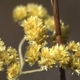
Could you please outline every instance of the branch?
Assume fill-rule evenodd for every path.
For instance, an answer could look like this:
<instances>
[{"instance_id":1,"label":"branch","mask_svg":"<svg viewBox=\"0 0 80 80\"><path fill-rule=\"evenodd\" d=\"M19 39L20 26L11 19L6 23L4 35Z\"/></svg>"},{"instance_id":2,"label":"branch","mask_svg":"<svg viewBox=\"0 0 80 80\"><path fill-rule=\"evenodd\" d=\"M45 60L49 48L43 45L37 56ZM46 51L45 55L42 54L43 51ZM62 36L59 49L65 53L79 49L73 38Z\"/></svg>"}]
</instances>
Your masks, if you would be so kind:
<instances>
[{"instance_id":1,"label":"branch","mask_svg":"<svg viewBox=\"0 0 80 80\"><path fill-rule=\"evenodd\" d=\"M35 70L23 71L22 74L27 74L36 72L40 72L44 70L42 69L35 69Z\"/></svg>"},{"instance_id":2,"label":"branch","mask_svg":"<svg viewBox=\"0 0 80 80\"><path fill-rule=\"evenodd\" d=\"M23 44L25 41L25 37L23 37L19 44L18 49L20 60L21 70L22 70L24 63L24 61L22 53L22 48Z\"/></svg>"},{"instance_id":3,"label":"branch","mask_svg":"<svg viewBox=\"0 0 80 80\"><path fill-rule=\"evenodd\" d=\"M56 38L56 42L60 45L62 43L61 38L61 34L60 21L59 11L58 0L51 0L51 4L53 8L53 12L55 25Z\"/></svg>"},{"instance_id":4,"label":"branch","mask_svg":"<svg viewBox=\"0 0 80 80\"><path fill-rule=\"evenodd\" d=\"M61 33L60 22L59 11L58 0L51 0L51 6L52 4L54 18L55 26L56 37L56 41L58 44L59 46L62 42L61 37ZM65 71L64 69L60 68L60 80L66 80Z\"/></svg>"}]
</instances>

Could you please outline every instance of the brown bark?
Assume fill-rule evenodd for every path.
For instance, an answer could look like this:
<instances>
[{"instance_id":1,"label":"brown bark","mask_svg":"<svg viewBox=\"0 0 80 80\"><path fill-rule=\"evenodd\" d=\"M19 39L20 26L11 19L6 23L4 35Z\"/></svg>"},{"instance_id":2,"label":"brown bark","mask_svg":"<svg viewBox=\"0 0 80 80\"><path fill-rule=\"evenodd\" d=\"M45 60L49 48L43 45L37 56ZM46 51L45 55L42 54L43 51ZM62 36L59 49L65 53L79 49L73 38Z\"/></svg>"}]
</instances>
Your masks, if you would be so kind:
<instances>
[{"instance_id":1,"label":"brown bark","mask_svg":"<svg viewBox=\"0 0 80 80\"><path fill-rule=\"evenodd\" d=\"M61 32L60 23L59 10L58 0L51 0L51 3L53 8L53 12L55 25L56 38L56 43L57 41L58 45L62 44L61 37ZM60 73L60 80L66 80L65 70L61 68L59 69Z\"/></svg>"}]
</instances>

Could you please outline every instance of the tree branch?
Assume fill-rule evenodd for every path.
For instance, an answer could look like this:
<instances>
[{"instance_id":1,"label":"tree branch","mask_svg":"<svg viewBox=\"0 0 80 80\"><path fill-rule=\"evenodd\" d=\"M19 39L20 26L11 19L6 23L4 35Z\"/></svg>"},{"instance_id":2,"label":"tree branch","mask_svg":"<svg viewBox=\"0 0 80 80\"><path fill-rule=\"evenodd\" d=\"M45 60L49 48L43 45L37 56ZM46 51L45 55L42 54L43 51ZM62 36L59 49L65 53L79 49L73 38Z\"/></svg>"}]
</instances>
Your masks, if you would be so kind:
<instances>
[{"instance_id":1,"label":"tree branch","mask_svg":"<svg viewBox=\"0 0 80 80\"><path fill-rule=\"evenodd\" d=\"M61 37L61 32L60 23L59 10L58 0L51 0L51 6L52 4L54 18L55 26L56 37L56 41L58 44L59 46L62 42ZM61 68L59 69L60 71L60 80L66 80L65 71L65 70Z\"/></svg>"}]
</instances>

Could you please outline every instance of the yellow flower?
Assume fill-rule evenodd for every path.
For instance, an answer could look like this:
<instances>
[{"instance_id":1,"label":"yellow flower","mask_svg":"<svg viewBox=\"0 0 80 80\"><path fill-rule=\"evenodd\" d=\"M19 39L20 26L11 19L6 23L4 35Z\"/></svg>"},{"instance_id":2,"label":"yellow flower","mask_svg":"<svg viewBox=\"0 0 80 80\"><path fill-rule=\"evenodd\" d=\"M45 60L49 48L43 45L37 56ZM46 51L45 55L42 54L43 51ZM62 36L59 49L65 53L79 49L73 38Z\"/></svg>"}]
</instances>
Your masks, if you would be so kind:
<instances>
[{"instance_id":1,"label":"yellow flower","mask_svg":"<svg viewBox=\"0 0 80 80\"><path fill-rule=\"evenodd\" d=\"M4 64L2 65L8 65L10 61L9 60L9 56L6 50L6 47L3 41L0 39L0 62Z\"/></svg>"},{"instance_id":2,"label":"yellow flower","mask_svg":"<svg viewBox=\"0 0 80 80\"><path fill-rule=\"evenodd\" d=\"M5 50L6 48L6 47L3 41L0 39L0 52Z\"/></svg>"},{"instance_id":3,"label":"yellow flower","mask_svg":"<svg viewBox=\"0 0 80 80\"><path fill-rule=\"evenodd\" d=\"M73 53L75 56L80 58L80 50L78 51L77 51L74 53Z\"/></svg>"},{"instance_id":4,"label":"yellow flower","mask_svg":"<svg viewBox=\"0 0 80 80\"><path fill-rule=\"evenodd\" d=\"M67 64L68 64L70 59L69 52L68 52L66 47L63 45L58 46L60 45L55 45L57 46L53 46L52 48L53 52L52 50L52 55L56 61L59 65L61 67L65 68Z\"/></svg>"},{"instance_id":5,"label":"yellow flower","mask_svg":"<svg viewBox=\"0 0 80 80\"><path fill-rule=\"evenodd\" d=\"M68 47L68 49L76 52L76 51L80 51L80 42L75 43L77 42L73 41L70 41L72 42L69 42Z\"/></svg>"},{"instance_id":6,"label":"yellow flower","mask_svg":"<svg viewBox=\"0 0 80 80\"><path fill-rule=\"evenodd\" d=\"M40 57L41 59L39 61L39 65L42 67L46 66L44 67L48 68L52 68L54 66L55 62L55 60L54 60L52 55L50 53L50 49L47 47L43 47L41 50Z\"/></svg>"},{"instance_id":7,"label":"yellow flower","mask_svg":"<svg viewBox=\"0 0 80 80\"><path fill-rule=\"evenodd\" d=\"M25 61L29 62L29 64L31 67L34 63L35 65L35 63L38 59L39 55L39 51L41 47L41 45L39 45L34 42L32 43L31 43L27 49L26 53L25 57L26 55L26 60Z\"/></svg>"},{"instance_id":8,"label":"yellow flower","mask_svg":"<svg viewBox=\"0 0 80 80\"><path fill-rule=\"evenodd\" d=\"M20 5L16 7L15 7L13 11L13 17L15 21L21 20L27 16L27 14L25 6L21 5Z\"/></svg>"},{"instance_id":9,"label":"yellow flower","mask_svg":"<svg viewBox=\"0 0 80 80\"><path fill-rule=\"evenodd\" d=\"M53 31L55 26L54 23L54 18L52 16L48 16L48 18L44 19L44 24L45 24L47 29L51 31Z\"/></svg>"},{"instance_id":10,"label":"yellow flower","mask_svg":"<svg viewBox=\"0 0 80 80\"><path fill-rule=\"evenodd\" d=\"M3 63L4 65L8 65L10 63L9 56L7 52L8 51L2 51L4 52L0 52L0 60L4 62Z\"/></svg>"},{"instance_id":11,"label":"yellow flower","mask_svg":"<svg viewBox=\"0 0 80 80\"><path fill-rule=\"evenodd\" d=\"M39 43L44 40L44 39L48 36L44 34L47 32L47 31L45 27L42 23L42 19L41 19L36 16L32 17L32 15L29 19L28 17L28 20L25 20L23 21L21 26L23 26L25 34L26 34L26 39L32 41L37 41L35 42Z\"/></svg>"},{"instance_id":12,"label":"yellow flower","mask_svg":"<svg viewBox=\"0 0 80 80\"><path fill-rule=\"evenodd\" d=\"M13 79L18 77L20 73L20 64L18 63L12 63L7 69L7 78L9 79Z\"/></svg>"},{"instance_id":13,"label":"yellow flower","mask_svg":"<svg viewBox=\"0 0 80 80\"><path fill-rule=\"evenodd\" d=\"M16 49L12 47L8 47L7 49L8 57L9 55L9 60L10 62L17 61L19 57Z\"/></svg>"},{"instance_id":14,"label":"yellow flower","mask_svg":"<svg viewBox=\"0 0 80 80\"><path fill-rule=\"evenodd\" d=\"M26 9L29 16L37 16L41 18L45 17L47 15L47 11L42 5L38 5L33 3L30 3L26 5Z\"/></svg>"},{"instance_id":15,"label":"yellow flower","mask_svg":"<svg viewBox=\"0 0 80 80\"><path fill-rule=\"evenodd\" d=\"M80 57L78 57L72 54L70 58L69 67L70 68L76 72L76 73L80 74Z\"/></svg>"}]
</instances>

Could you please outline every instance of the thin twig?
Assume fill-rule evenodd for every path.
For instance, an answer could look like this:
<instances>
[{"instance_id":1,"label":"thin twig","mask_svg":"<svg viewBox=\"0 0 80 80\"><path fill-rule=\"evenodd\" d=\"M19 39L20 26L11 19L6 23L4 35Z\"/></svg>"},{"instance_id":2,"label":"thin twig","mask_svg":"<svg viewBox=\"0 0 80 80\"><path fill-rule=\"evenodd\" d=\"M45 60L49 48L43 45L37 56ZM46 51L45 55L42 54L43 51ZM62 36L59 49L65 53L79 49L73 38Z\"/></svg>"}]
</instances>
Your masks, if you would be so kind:
<instances>
[{"instance_id":1,"label":"thin twig","mask_svg":"<svg viewBox=\"0 0 80 80\"><path fill-rule=\"evenodd\" d=\"M54 18L55 26L56 37L56 41L58 44L59 46L62 42L61 37L61 33L60 22L59 11L58 0L51 0L51 6L52 4ZM60 71L60 80L66 80L65 71L65 70L61 68L59 69Z\"/></svg>"},{"instance_id":2,"label":"thin twig","mask_svg":"<svg viewBox=\"0 0 80 80\"><path fill-rule=\"evenodd\" d=\"M41 69L35 69L35 70L23 71L22 74L27 74L36 72L40 72L44 70Z\"/></svg>"},{"instance_id":3,"label":"thin twig","mask_svg":"<svg viewBox=\"0 0 80 80\"><path fill-rule=\"evenodd\" d=\"M22 53L22 48L23 44L25 41L25 37L23 37L19 44L18 49L20 60L21 70L22 70L24 63L24 61Z\"/></svg>"},{"instance_id":4,"label":"thin twig","mask_svg":"<svg viewBox=\"0 0 80 80\"><path fill-rule=\"evenodd\" d=\"M21 74L27 74L36 72L40 72L44 70L40 68L40 69L31 70L27 71L22 71L24 64L24 59L22 53L22 47L25 41L25 37L23 37L19 44L18 50L20 59L21 70Z\"/></svg>"}]
</instances>

